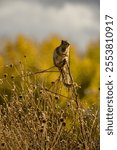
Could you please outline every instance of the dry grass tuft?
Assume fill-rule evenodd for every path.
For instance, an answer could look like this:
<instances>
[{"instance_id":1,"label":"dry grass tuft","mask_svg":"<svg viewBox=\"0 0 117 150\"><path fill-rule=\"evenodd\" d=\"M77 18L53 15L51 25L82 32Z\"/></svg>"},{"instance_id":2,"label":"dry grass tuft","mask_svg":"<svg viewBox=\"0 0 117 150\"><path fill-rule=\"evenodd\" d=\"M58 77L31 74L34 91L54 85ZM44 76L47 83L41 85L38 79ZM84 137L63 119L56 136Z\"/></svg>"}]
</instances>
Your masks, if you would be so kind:
<instances>
[{"instance_id":1,"label":"dry grass tuft","mask_svg":"<svg viewBox=\"0 0 117 150\"><path fill-rule=\"evenodd\" d=\"M32 76L25 76L27 71L22 69L20 70L16 70L17 68L14 69L18 72L18 76L14 75L10 75L4 74L2 80L1 84L3 85L7 83L9 91L9 95L5 90L0 94L4 103L0 107L0 149L3 150L99 150L99 112L95 106L91 106L93 107L88 109L83 108L82 104L79 99L77 91L77 87L70 88L67 92L67 95L63 95L62 90L64 88L62 84L58 82L56 84L53 80L51 84L44 82L40 79L41 74L36 75ZM14 67L14 65L10 65L10 69ZM19 77L19 73L23 77ZM21 78L18 82L17 78Z\"/></svg>"}]
</instances>

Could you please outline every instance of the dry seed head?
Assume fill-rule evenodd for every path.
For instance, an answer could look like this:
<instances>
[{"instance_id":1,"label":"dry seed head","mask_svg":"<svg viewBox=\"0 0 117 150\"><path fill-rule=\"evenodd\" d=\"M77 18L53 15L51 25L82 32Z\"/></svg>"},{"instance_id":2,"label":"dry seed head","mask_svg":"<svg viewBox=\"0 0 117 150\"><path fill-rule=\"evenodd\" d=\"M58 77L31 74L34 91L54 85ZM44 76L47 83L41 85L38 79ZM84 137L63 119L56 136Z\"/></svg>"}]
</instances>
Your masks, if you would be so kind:
<instances>
[{"instance_id":1,"label":"dry seed head","mask_svg":"<svg viewBox=\"0 0 117 150\"><path fill-rule=\"evenodd\" d=\"M13 64L8 65L10 66L11 69L13 66Z\"/></svg>"},{"instance_id":2,"label":"dry seed head","mask_svg":"<svg viewBox=\"0 0 117 150\"><path fill-rule=\"evenodd\" d=\"M64 112L64 110L61 110L62 115Z\"/></svg>"},{"instance_id":3,"label":"dry seed head","mask_svg":"<svg viewBox=\"0 0 117 150\"><path fill-rule=\"evenodd\" d=\"M19 95L19 97L21 100L23 96L21 95Z\"/></svg>"},{"instance_id":4,"label":"dry seed head","mask_svg":"<svg viewBox=\"0 0 117 150\"><path fill-rule=\"evenodd\" d=\"M44 128L44 124L42 124L41 127L42 130Z\"/></svg>"},{"instance_id":5,"label":"dry seed head","mask_svg":"<svg viewBox=\"0 0 117 150\"><path fill-rule=\"evenodd\" d=\"M1 147L4 147L5 145L5 143L1 143Z\"/></svg>"},{"instance_id":6,"label":"dry seed head","mask_svg":"<svg viewBox=\"0 0 117 150\"><path fill-rule=\"evenodd\" d=\"M57 95L55 95L55 99L58 100L59 98L59 96Z\"/></svg>"},{"instance_id":7,"label":"dry seed head","mask_svg":"<svg viewBox=\"0 0 117 150\"><path fill-rule=\"evenodd\" d=\"M65 126L66 126L66 122L63 122L62 125Z\"/></svg>"},{"instance_id":8,"label":"dry seed head","mask_svg":"<svg viewBox=\"0 0 117 150\"><path fill-rule=\"evenodd\" d=\"M52 85L56 83L54 82L53 80L51 83Z\"/></svg>"},{"instance_id":9,"label":"dry seed head","mask_svg":"<svg viewBox=\"0 0 117 150\"><path fill-rule=\"evenodd\" d=\"M4 76L5 79L7 76L7 74L2 75Z\"/></svg>"},{"instance_id":10,"label":"dry seed head","mask_svg":"<svg viewBox=\"0 0 117 150\"><path fill-rule=\"evenodd\" d=\"M37 87L38 86L33 86L34 91Z\"/></svg>"},{"instance_id":11,"label":"dry seed head","mask_svg":"<svg viewBox=\"0 0 117 150\"><path fill-rule=\"evenodd\" d=\"M46 119L42 119L44 120L41 122L46 123Z\"/></svg>"},{"instance_id":12,"label":"dry seed head","mask_svg":"<svg viewBox=\"0 0 117 150\"><path fill-rule=\"evenodd\" d=\"M62 116L60 119L60 122L63 122L64 120Z\"/></svg>"},{"instance_id":13,"label":"dry seed head","mask_svg":"<svg viewBox=\"0 0 117 150\"><path fill-rule=\"evenodd\" d=\"M14 76L12 74L11 79L14 79Z\"/></svg>"},{"instance_id":14,"label":"dry seed head","mask_svg":"<svg viewBox=\"0 0 117 150\"><path fill-rule=\"evenodd\" d=\"M43 90L40 90L40 94L44 93L43 92Z\"/></svg>"},{"instance_id":15,"label":"dry seed head","mask_svg":"<svg viewBox=\"0 0 117 150\"><path fill-rule=\"evenodd\" d=\"M20 62L19 60L19 64L22 64L21 60Z\"/></svg>"},{"instance_id":16,"label":"dry seed head","mask_svg":"<svg viewBox=\"0 0 117 150\"><path fill-rule=\"evenodd\" d=\"M41 134L43 132L43 128L41 128L40 130Z\"/></svg>"},{"instance_id":17,"label":"dry seed head","mask_svg":"<svg viewBox=\"0 0 117 150\"><path fill-rule=\"evenodd\" d=\"M43 117L39 116L39 120L43 119L41 118Z\"/></svg>"},{"instance_id":18,"label":"dry seed head","mask_svg":"<svg viewBox=\"0 0 117 150\"><path fill-rule=\"evenodd\" d=\"M70 105L69 101L67 104L68 108Z\"/></svg>"}]
</instances>

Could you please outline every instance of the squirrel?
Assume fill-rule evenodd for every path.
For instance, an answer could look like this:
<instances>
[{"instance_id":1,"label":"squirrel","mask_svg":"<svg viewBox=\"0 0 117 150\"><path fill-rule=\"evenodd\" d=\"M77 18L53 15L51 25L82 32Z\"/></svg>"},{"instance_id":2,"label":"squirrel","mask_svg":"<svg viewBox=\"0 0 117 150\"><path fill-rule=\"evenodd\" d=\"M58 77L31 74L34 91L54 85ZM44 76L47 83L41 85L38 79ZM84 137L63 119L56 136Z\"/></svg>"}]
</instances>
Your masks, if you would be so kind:
<instances>
[{"instance_id":1,"label":"squirrel","mask_svg":"<svg viewBox=\"0 0 117 150\"><path fill-rule=\"evenodd\" d=\"M53 55L53 60L55 67L57 67L59 70L62 76L62 80L64 85L67 86L67 87L72 85L73 83L71 82L73 82L71 77L70 74L69 62L69 58L70 44L66 41L62 40L60 46L59 46L56 48L55 49Z\"/></svg>"}]
</instances>

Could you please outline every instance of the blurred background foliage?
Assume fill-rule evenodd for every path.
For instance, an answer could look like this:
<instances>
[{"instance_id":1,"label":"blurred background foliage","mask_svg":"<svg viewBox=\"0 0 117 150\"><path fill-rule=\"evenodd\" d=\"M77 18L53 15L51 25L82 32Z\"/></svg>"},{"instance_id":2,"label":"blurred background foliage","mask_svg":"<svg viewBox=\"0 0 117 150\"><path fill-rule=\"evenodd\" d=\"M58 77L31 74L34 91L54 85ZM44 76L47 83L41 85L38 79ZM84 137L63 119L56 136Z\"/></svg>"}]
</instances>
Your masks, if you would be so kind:
<instances>
[{"instance_id":1,"label":"blurred background foliage","mask_svg":"<svg viewBox=\"0 0 117 150\"><path fill-rule=\"evenodd\" d=\"M24 68L28 71L35 72L41 70L47 69L53 66L53 52L56 47L60 44L61 39L60 37L56 35L47 39L46 39L40 43L37 42L26 37L22 35L19 35L15 41L7 41L3 50L0 55L0 90L1 96L4 91L8 94L9 94L8 85L10 83L6 82L3 86L2 81L7 75L8 77L6 78L13 78L13 76L17 76L16 72L21 73L18 69L18 67L20 68L22 63L24 66L23 70ZM99 107L99 97L100 75L100 50L99 41L91 41L87 47L85 54L81 55L75 46L71 44L70 55L70 64L71 72L76 83L77 82L81 87L78 91L80 99L85 107L88 107L92 105L97 105L95 106ZM59 75L59 73L53 72L54 73L49 73L43 76L43 80L45 80L49 83L55 80L56 80ZM17 83L21 81L18 77L16 80L20 80ZM1 98L2 100L2 95Z\"/></svg>"}]
</instances>

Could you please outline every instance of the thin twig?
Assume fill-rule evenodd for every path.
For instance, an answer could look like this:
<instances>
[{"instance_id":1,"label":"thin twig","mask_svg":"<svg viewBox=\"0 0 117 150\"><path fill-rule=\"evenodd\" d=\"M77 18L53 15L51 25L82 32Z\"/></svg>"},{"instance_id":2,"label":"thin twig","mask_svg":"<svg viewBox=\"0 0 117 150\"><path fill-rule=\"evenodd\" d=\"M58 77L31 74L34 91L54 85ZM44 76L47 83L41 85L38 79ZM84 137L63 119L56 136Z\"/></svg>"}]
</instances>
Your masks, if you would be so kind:
<instances>
[{"instance_id":1,"label":"thin twig","mask_svg":"<svg viewBox=\"0 0 117 150\"><path fill-rule=\"evenodd\" d=\"M55 66L53 66L49 68L41 71L38 71L30 75L33 75L46 72L59 72L57 71L47 71L53 68L55 68Z\"/></svg>"},{"instance_id":2,"label":"thin twig","mask_svg":"<svg viewBox=\"0 0 117 150\"><path fill-rule=\"evenodd\" d=\"M32 76L38 74L51 72L60 72L58 71L48 71L51 69L55 67L56 66L53 66L49 68L44 70L35 72L33 73L22 75L17 76L17 78L20 77L25 77Z\"/></svg>"},{"instance_id":3,"label":"thin twig","mask_svg":"<svg viewBox=\"0 0 117 150\"><path fill-rule=\"evenodd\" d=\"M43 89L51 93L58 95L67 99L70 97L68 97L63 95L56 92L51 91L47 89Z\"/></svg>"}]
</instances>

